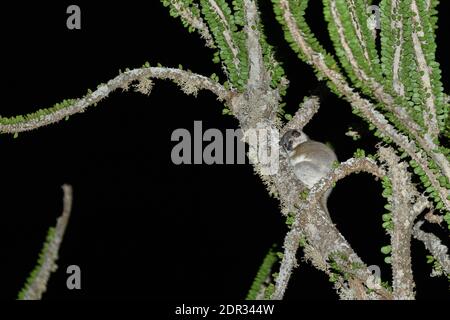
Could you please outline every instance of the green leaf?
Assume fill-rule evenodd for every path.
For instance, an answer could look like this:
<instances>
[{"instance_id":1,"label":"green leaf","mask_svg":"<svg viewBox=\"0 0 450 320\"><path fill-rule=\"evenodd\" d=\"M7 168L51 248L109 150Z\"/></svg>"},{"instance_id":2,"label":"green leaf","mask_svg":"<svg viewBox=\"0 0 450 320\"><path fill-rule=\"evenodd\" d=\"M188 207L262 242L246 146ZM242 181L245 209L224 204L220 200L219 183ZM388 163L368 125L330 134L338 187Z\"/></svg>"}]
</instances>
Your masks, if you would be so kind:
<instances>
[{"instance_id":1,"label":"green leaf","mask_svg":"<svg viewBox=\"0 0 450 320\"><path fill-rule=\"evenodd\" d=\"M386 255L390 253L392 249L391 245L386 245L388 246L384 246L381 248L381 252Z\"/></svg>"},{"instance_id":2,"label":"green leaf","mask_svg":"<svg viewBox=\"0 0 450 320\"><path fill-rule=\"evenodd\" d=\"M265 257L259 269L250 289L247 295L246 300L255 300L257 296L270 274L274 264L277 262L277 255L274 250L274 245L269 251Z\"/></svg>"}]
</instances>

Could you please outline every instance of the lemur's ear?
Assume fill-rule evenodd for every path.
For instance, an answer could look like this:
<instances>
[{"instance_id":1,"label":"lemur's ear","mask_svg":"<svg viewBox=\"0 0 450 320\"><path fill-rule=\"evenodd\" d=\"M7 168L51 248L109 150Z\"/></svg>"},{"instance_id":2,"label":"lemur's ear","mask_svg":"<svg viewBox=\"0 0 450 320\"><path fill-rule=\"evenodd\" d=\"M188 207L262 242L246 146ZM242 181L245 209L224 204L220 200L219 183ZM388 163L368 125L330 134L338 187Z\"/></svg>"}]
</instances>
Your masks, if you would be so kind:
<instances>
[{"instance_id":1,"label":"lemur's ear","mask_svg":"<svg viewBox=\"0 0 450 320\"><path fill-rule=\"evenodd\" d=\"M295 130L289 130L284 134L280 140L280 144L285 151L291 151L292 147L292 138L294 135Z\"/></svg>"}]
</instances>

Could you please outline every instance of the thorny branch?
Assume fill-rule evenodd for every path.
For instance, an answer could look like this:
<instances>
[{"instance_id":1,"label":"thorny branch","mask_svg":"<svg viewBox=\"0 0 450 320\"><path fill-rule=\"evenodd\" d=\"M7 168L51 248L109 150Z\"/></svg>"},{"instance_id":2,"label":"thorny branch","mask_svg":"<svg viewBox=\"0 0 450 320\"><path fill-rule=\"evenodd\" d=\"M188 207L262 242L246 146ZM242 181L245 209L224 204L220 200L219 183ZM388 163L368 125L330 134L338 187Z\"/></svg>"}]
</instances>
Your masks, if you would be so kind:
<instances>
[{"instance_id":1,"label":"thorny branch","mask_svg":"<svg viewBox=\"0 0 450 320\"><path fill-rule=\"evenodd\" d=\"M391 205L393 229L389 231L391 238L392 255L393 293L395 299L408 300L414 299L414 282L411 263L411 248L410 243L413 224L418 214L412 207L416 201L420 196L411 182L411 175L407 170L407 166L406 162L401 162L399 157L397 156L392 148L379 148L380 159L387 164L387 175L392 185L392 195L387 199Z\"/></svg>"},{"instance_id":2,"label":"thorny branch","mask_svg":"<svg viewBox=\"0 0 450 320\"><path fill-rule=\"evenodd\" d=\"M290 276L296 264L296 255L302 236L306 237L308 244L317 250L323 258L321 260L326 261L332 253L338 252L347 257L349 261L361 265L360 269L355 271L355 277L365 282L370 275L362 261L352 249L350 245L338 231L329 217L318 208L322 195L338 181L352 173L364 171L370 173L377 177L381 178L384 174L383 170L379 168L373 160L365 158L359 159L352 158L343 163L315 185L309 192L307 198L303 201L297 197L296 203L298 203L299 208L296 214L294 222L284 241L284 253L279 274L276 280L275 291L272 297L274 299L282 299L285 291L287 287ZM382 288L379 293L381 297L388 297L391 295Z\"/></svg>"},{"instance_id":3,"label":"thorny branch","mask_svg":"<svg viewBox=\"0 0 450 320\"><path fill-rule=\"evenodd\" d=\"M420 221L414 226L413 230L413 234L414 238L423 242L426 248L433 256L437 260L439 264L443 269L446 275L450 275L450 258L448 254L448 248L444 245L443 245L441 241L438 237L431 233L424 232L421 228L424 222Z\"/></svg>"},{"instance_id":4,"label":"thorny branch","mask_svg":"<svg viewBox=\"0 0 450 320\"><path fill-rule=\"evenodd\" d=\"M72 186L65 184L62 187L64 193L63 200L63 211L61 215L57 220L57 223L50 237L46 243L39 259L39 263L35 272L30 279L31 283L27 283L21 296L21 299L26 300L40 300L47 289L47 284L50 277L51 273L56 271L57 267L56 262L58 258L58 254L72 209L72 201L73 197L72 192Z\"/></svg>"},{"instance_id":5,"label":"thorny branch","mask_svg":"<svg viewBox=\"0 0 450 320\"><path fill-rule=\"evenodd\" d=\"M183 91L187 94L195 94L200 90L208 90L215 94L220 101L226 101L230 99L232 95L232 91L225 89L222 85L207 77L187 71L172 68L154 67L136 69L124 72L106 83L99 86L96 90L84 97L75 101L71 106L58 110L53 113L36 118L33 118L17 124L0 124L0 132L5 133L15 133L33 130L43 126L58 122L74 114L84 112L88 107L97 103L109 96L109 94L118 89L122 89L127 90L130 85L133 81L140 81L136 88L138 91L146 94L150 93L153 83L148 79L153 79L170 80L178 84Z\"/></svg>"}]
</instances>

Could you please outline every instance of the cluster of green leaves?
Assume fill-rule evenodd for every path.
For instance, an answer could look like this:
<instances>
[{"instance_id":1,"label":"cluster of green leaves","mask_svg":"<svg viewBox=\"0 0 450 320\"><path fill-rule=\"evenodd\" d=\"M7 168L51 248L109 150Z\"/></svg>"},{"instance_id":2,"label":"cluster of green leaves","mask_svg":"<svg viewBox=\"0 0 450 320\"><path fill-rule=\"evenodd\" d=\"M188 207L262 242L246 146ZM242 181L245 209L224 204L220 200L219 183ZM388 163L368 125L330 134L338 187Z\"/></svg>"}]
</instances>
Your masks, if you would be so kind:
<instances>
[{"instance_id":1,"label":"cluster of green leaves","mask_svg":"<svg viewBox=\"0 0 450 320\"><path fill-rule=\"evenodd\" d=\"M446 214L444 216L444 221L446 222L449 229L450 231L450 212L446 212Z\"/></svg>"},{"instance_id":2,"label":"cluster of green leaves","mask_svg":"<svg viewBox=\"0 0 450 320\"><path fill-rule=\"evenodd\" d=\"M381 34L383 70L386 76L386 84L388 88L392 88L392 79L393 47L401 45L400 81L404 86L405 97L396 96L395 101L398 105L405 107L416 123L426 130L424 115L426 114L426 101L431 95L435 98L436 114L440 131L445 136L450 137L448 129L448 116L450 112L449 106L445 102L439 65L435 60L436 43L434 31L437 27L436 7L439 1L431 0L429 10L425 0L414 0L418 7L420 26L414 22L415 15L411 8L411 0L399 1L399 7L393 6L392 1L384 0L380 4L381 8L382 26ZM414 50L412 37L413 31L424 33L419 39L427 65L430 67L430 78L432 89L432 93L425 91L421 79L424 73L420 71ZM432 186L426 173L414 160L409 161L415 174L419 176L422 185L425 191L435 203L437 209L442 209L444 204L437 191ZM439 167L433 160L429 160L428 167L438 178L439 184L444 188L450 190L448 178L441 174ZM434 143L439 147L432 152L439 152L449 158L450 150L440 145L439 140L435 136ZM402 22L402 32L395 28L391 27L392 22ZM393 123L400 128L397 122ZM448 212L445 217L450 215Z\"/></svg>"},{"instance_id":3,"label":"cluster of green leaves","mask_svg":"<svg viewBox=\"0 0 450 320\"><path fill-rule=\"evenodd\" d=\"M285 224L289 227L290 229L295 220L295 213L289 212L286 218Z\"/></svg>"},{"instance_id":4,"label":"cluster of green leaves","mask_svg":"<svg viewBox=\"0 0 450 320\"><path fill-rule=\"evenodd\" d=\"M436 23L437 19L435 7L438 3L438 1L431 1L431 12L426 9L427 3L429 1L421 0L415 0L418 8L420 25L412 23L412 18L408 18L411 23L406 25L412 26L424 33L419 38L427 65L430 69L430 77L432 92L430 93L423 92L420 87L413 91L411 100L417 105L423 105L424 101L431 95L435 97L436 114L439 128L441 132L445 131L446 120L448 119L450 111L449 105L446 106L443 89L443 85L441 79L441 73L440 66L435 57L437 45L436 45L434 29L438 26ZM405 5L403 1L401 5Z\"/></svg>"},{"instance_id":5,"label":"cluster of green leaves","mask_svg":"<svg viewBox=\"0 0 450 320\"><path fill-rule=\"evenodd\" d=\"M361 149L358 148L354 153L353 156L355 158L364 158L366 155L365 150Z\"/></svg>"},{"instance_id":6,"label":"cluster of green leaves","mask_svg":"<svg viewBox=\"0 0 450 320\"><path fill-rule=\"evenodd\" d=\"M364 264L357 262L350 262L347 256L340 252L332 252L329 256L327 261L329 266L330 274L329 282L335 283L341 280L348 281L353 273L354 273L361 269L365 268ZM392 289L388 281L381 281L381 286L386 289L392 292ZM367 288L368 294L374 290Z\"/></svg>"},{"instance_id":7,"label":"cluster of green leaves","mask_svg":"<svg viewBox=\"0 0 450 320\"><path fill-rule=\"evenodd\" d=\"M173 17L180 17L185 27L191 32L194 30L189 22L180 16L180 10L190 11L195 18L203 20L204 19L213 36L215 52L213 60L216 63L222 63L228 78L227 86L231 86L239 89L243 89L248 79L249 67L246 46L246 36L241 27L244 22L242 12L242 1L234 1L235 15L225 0L215 0L213 5L207 0L200 0L198 4L191 0L161 0L164 5L170 7L170 15ZM226 33L231 38L226 38Z\"/></svg>"},{"instance_id":8,"label":"cluster of green leaves","mask_svg":"<svg viewBox=\"0 0 450 320\"><path fill-rule=\"evenodd\" d=\"M374 154L366 154L366 151L362 149L358 148L357 149L352 156L355 158L368 158L374 160L372 161L376 161L378 158L379 157L378 154L372 155Z\"/></svg>"},{"instance_id":9,"label":"cluster of green leaves","mask_svg":"<svg viewBox=\"0 0 450 320\"><path fill-rule=\"evenodd\" d=\"M348 130L345 134L346 136L351 137L353 141L357 141L361 139L361 135L360 133L356 131L350 126L348 129Z\"/></svg>"},{"instance_id":10,"label":"cluster of green leaves","mask_svg":"<svg viewBox=\"0 0 450 320\"><path fill-rule=\"evenodd\" d=\"M432 255L428 255L426 256L427 260L427 264L431 264L432 265L433 273L436 275L444 275L445 273L443 268L437 260ZM448 274L446 274L448 280L450 283L450 275Z\"/></svg>"},{"instance_id":11,"label":"cluster of green leaves","mask_svg":"<svg viewBox=\"0 0 450 320\"><path fill-rule=\"evenodd\" d=\"M299 195L299 198L302 200L306 200L309 194L309 189L305 188Z\"/></svg>"},{"instance_id":12,"label":"cluster of green leaves","mask_svg":"<svg viewBox=\"0 0 450 320\"><path fill-rule=\"evenodd\" d=\"M249 75L249 69L248 52L246 44L247 39L247 35L244 29L246 22L243 0L232 0L231 5L225 0L199 0L199 5L192 0L161 0L164 5L170 7L170 14L174 17L180 17L184 25L191 32L194 30L190 23L180 16L179 10L185 10L190 11L194 17L205 21L213 36L216 50L213 59L214 63L222 63L228 79L225 85L243 91L247 83ZM274 57L273 47L268 44L262 25L258 19L257 25L251 26L259 31L259 39L262 49L265 66L271 75L271 87L280 89L280 93L284 95L286 88L280 85L284 75L284 71L281 65Z\"/></svg>"},{"instance_id":13,"label":"cluster of green leaves","mask_svg":"<svg viewBox=\"0 0 450 320\"><path fill-rule=\"evenodd\" d=\"M383 207L389 211L382 215L382 227L388 232L393 230L394 226L392 219L392 212L391 214L392 207L390 203L388 203ZM392 185L390 179L385 175L382 179L382 185L383 189L382 196L389 201L391 200L392 192ZM391 245L386 245L381 248L381 252L387 256L383 259L385 263L390 264L391 262L391 258L390 254L392 249Z\"/></svg>"},{"instance_id":14,"label":"cluster of green leaves","mask_svg":"<svg viewBox=\"0 0 450 320\"><path fill-rule=\"evenodd\" d=\"M329 255L328 259L328 263L330 274L329 282L335 283L341 279L341 278L348 282L350 274L343 266L343 263L348 263L348 257L344 254L340 252L334 252ZM362 266L358 265L352 265L352 269L354 266L354 270L358 269Z\"/></svg>"},{"instance_id":15,"label":"cluster of green leaves","mask_svg":"<svg viewBox=\"0 0 450 320\"><path fill-rule=\"evenodd\" d=\"M425 190L425 192L429 198L433 199L436 204L436 209L443 209L444 205L437 191L433 187L427 176L422 168L412 159L409 163L413 169L414 173L419 177ZM449 179L445 176L442 175L438 177L438 181L441 187L445 188L450 190L450 183ZM440 172L439 168L434 161L430 160L428 164L430 169L434 173L438 174Z\"/></svg>"},{"instance_id":16,"label":"cluster of green leaves","mask_svg":"<svg viewBox=\"0 0 450 320\"><path fill-rule=\"evenodd\" d=\"M382 220L383 222L382 227L388 232L392 230L393 230L394 224L393 226L392 215L392 207L390 203L388 203L383 207L388 211L382 215ZM386 175L382 179L382 186L383 190L382 195L385 198L389 201L392 195L392 184L390 180Z\"/></svg>"},{"instance_id":17,"label":"cluster of green leaves","mask_svg":"<svg viewBox=\"0 0 450 320\"><path fill-rule=\"evenodd\" d=\"M426 131L423 115L426 107L425 101L431 94L435 97L437 118L442 131L449 112L448 106L445 105L439 65L435 60L435 53L436 47L434 33L436 25L435 8L437 1L433 1L429 12L425 8L425 0L415 0L418 6L420 14L420 26L413 23L413 13L411 9L411 0L405 1L400 1L398 7L394 6L391 0L384 0L380 2L381 14L381 64L375 44L375 40L367 26L366 2L362 0L335 1L323 0L325 17L328 22L329 33L334 45L336 54L354 86L370 97L374 98L374 83L382 85L385 92L394 97L397 105L404 106L416 122ZM412 41L413 31L422 31L424 36L420 38L422 48L427 64L431 69L432 93L425 92L421 79L423 74L419 71ZM393 75L394 53L397 46L401 47L401 59L400 78L405 90L405 97L394 94L393 86ZM338 30L341 25L346 43L358 68L368 76L369 80L363 80L356 73L355 68L350 62L350 57L344 49ZM398 129L408 134L401 122L392 114L388 113L387 117ZM332 13L332 4L339 18L338 20ZM398 29L394 24L396 22L401 22L403 27ZM380 109L386 111L383 104L377 104Z\"/></svg>"},{"instance_id":18,"label":"cluster of green leaves","mask_svg":"<svg viewBox=\"0 0 450 320\"><path fill-rule=\"evenodd\" d=\"M339 267L336 262L332 261L329 262L331 273L329 279L330 282L335 283L343 276L343 272ZM345 277L344 278L345 280Z\"/></svg>"},{"instance_id":19,"label":"cluster of green leaves","mask_svg":"<svg viewBox=\"0 0 450 320\"><path fill-rule=\"evenodd\" d=\"M56 230L54 227L50 227L47 233L46 239L40 253L35 268L31 272L26 281L24 287L20 291L18 295L18 300L23 300L28 292L30 288L35 282L37 276L41 273L43 265L46 261L48 254L49 247L54 240L56 232Z\"/></svg>"},{"instance_id":20,"label":"cluster of green leaves","mask_svg":"<svg viewBox=\"0 0 450 320\"><path fill-rule=\"evenodd\" d=\"M404 107L415 122L424 128L425 126L422 110L424 105L414 107L414 103L409 100L413 97L409 95L410 84L418 84L418 82L408 83L409 72L416 72L417 68L416 61L413 56L413 49L410 37L406 40L405 34L412 31L411 26L405 25L407 21L403 16L400 9L401 5L396 7L391 1L382 0L380 4L381 22L381 65L384 76L384 80L383 84L386 91L394 95L396 104ZM394 75L393 68L395 51L398 46L403 56L401 60L401 64L398 71L398 77L405 90L405 96L395 96L394 91ZM396 127L401 128L403 132L408 132L401 126L399 127L399 122L391 117L390 120L395 123ZM402 23L402 28L391 27L396 23Z\"/></svg>"},{"instance_id":21,"label":"cluster of green leaves","mask_svg":"<svg viewBox=\"0 0 450 320\"><path fill-rule=\"evenodd\" d=\"M396 104L405 107L416 123L427 129L423 118L426 98L430 97L431 93L424 93L415 56L413 52L411 36L413 29L410 5L402 0L399 9L392 5L392 1L382 1L380 5L382 17L381 48L381 65L375 45L375 40L367 26L368 16L365 9L365 1L360 0L344 1L336 1L324 0L325 18L328 22L330 36L333 41L336 54L354 86L375 100L374 87L382 85L385 92L393 97ZM432 76L433 94L436 98L437 117L442 129L449 110L445 106L439 67L433 69ZM397 95L393 89L393 77L392 66L394 62L394 48L398 45L402 46L401 57L402 67L399 72L405 76L401 79L405 89L405 97ZM428 39L426 32L422 40L423 49L429 66L439 66L434 60L435 45L433 31L429 26ZM385 113L385 115L396 128L411 137L405 126L395 115L388 111L383 103L376 103L377 107ZM369 78L363 81L360 76L356 75L355 67L351 65L350 58L344 48L338 30L338 25L342 27L345 40L358 69L362 70ZM431 20L435 25L436 19L430 17L436 12L433 8L430 13L423 14L422 20L424 25L431 26ZM405 25L403 30L391 26L394 21L402 21ZM383 136L379 131L375 134L388 143L392 143L388 137ZM332 3L338 16L338 20L332 13ZM406 12L410 15L404 20L402 12Z\"/></svg>"},{"instance_id":22,"label":"cluster of green leaves","mask_svg":"<svg viewBox=\"0 0 450 320\"><path fill-rule=\"evenodd\" d=\"M274 265L278 260L279 255L274 249L274 245L269 251L265 257L259 269L255 278L247 295L246 300L255 300L258 294L261 290L270 276ZM271 282L265 290L265 297L268 298L273 294L274 286Z\"/></svg>"},{"instance_id":23,"label":"cluster of green leaves","mask_svg":"<svg viewBox=\"0 0 450 320\"><path fill-rule=\"evenodd\" d=\"M246 45L247 37L241 26L243 22L243 18L238 14L238 19L236 20L231 8L225 0L214 0L225 19L222 19L221 15L217 12L216 8L213 8L208 0L200 0L201 9L207 23L214 37L214 39L219 50L216 52L213 60L216 64L222 62L226 69L229 81L231 85L243 91L248 79L249 73L248 55ZM236 1L232 3L236 12L242 12L242 1ZM231 39L226 39L225 34L230 35Z\"/></svg>"},{"instance_id":24,"label":"cluster of green leaves","mask_svg":"<svg viewBox=\"0 0 450 320\"><path fill-rule=\"evenodd\" d=\"M328 22L328 28L331 39L334 45L336 54L341 64L349 77L356 88L360 88L362 92L373 97L373 91L367 83L362 82L356 74L354 69L351 65L350 58L343 48L338 29L338 25L342 23L342 30L347 41L347 44L352 53L354 59L365 74L379 82L382 82L381 70L375 44L375 40L367 26L367 19L368 17L366 12L365 1L361 0L343 1L334 1L339 19L336 19L332 12L331 1L323 0L325 20ZM353 21L359 25L359 30L356 30Z\"/></svg>"},{"instance_id":25,"label":"cluster of green leaves","mask_svg":"<svg viewBox=\"0 0 450 320\"><path fill-rule=\"evenodd\" d=\"M184 10L188 10L191 14L192 18L197 19L201 19L200 9L196 3L192 0L160 0L165 7L169 7L169 12L172 17L179 17L182 22L184 27L191 33L197 30L192 26L190 21L183 17L177 9L177 5Z\"/></svg>"},{"instance_id":26,"label":"cluster of green leaves","mask_svg":"<svg viewBox=\"0 0 450 320\"><path fill-rule=\"evenodd\" d=\"M385 263L390 264L391 262L391 257L388 255L391 253L392 249L391 245L386 245L381 248L381 252L386 255L385 260L384 258Z\"/></svg>"},{"instance_id":27,"label":"cluster of green leaves","mask_svg":"<svg viewBox=\"0 0 450 320\"><path fill-rule=\"evenodd\" d=\"M307 240L305 236L302 235L300 238L299 242L299 246L302 248L305 248L307 244Z\"/></svg>"},{"instance_id":28,"label":"cluster of green leaves","mask_svg":"<svg viewBox=\"0 0 450 320\"><path fill-rule=\"evenodd\" d=\"M264 299L266 300L270 300L275 290L275 285L272 283L270 283L266 289L264 293Z\"/></svg>"},{"instance_id":29,"label":"cluster of green leaves","mask_svg":"<svg viewBox=\"0 0 450 320\"><path fill-rule=\"evenodd\" d=\"M414 0L418 7L419 17L411 10L411 0L400 1L396 7L390 0L384 0L380 3L382 27L381 34L383 71L386 76L386 87L392 89L392 67L394 56L394 47L401 46L400 80L404 87L405 97L396 97L396 103L406 108L414 120L425 130L427 129L423 117L427 108L425 102L432 94L435 98L436 114L440 130L444 133L448 117L449 109L445 102L439 66L435 59L436 45L434 31L437 27L437 12L435 8L439 1L430 1L430 9L426 8L426 0ZM430 77L432 89L432 93L425 91L422 82L423 71L420 71L415 53L414 54L413 32L419 32L423 34L419 39L424 56L431 72ZM391 26L396 21L402 24L402 30ZM416 18L420 21L420 25L416 22Z\"/></svg>"},{"instance_id":30,"label":"cluster of green leaves","mask_svg":"<svg viewBox=\"0 0 450 320\"><path fill-rule=\"evenodd\" d=\"M289 5L298 27L301 31L310 47L316 52L322 55L327 66L331 69L340 73L340 69L333 56L326 52L326 51L319 42L309 27L305 19L305 11L307 8L309 0L288 0ZM277 20L281 25L283 29L286 41L288 42L290 46L297 54L299 58L305 62L309 63L309 57L305 56L305 55L294 39L292 34L291 34L283 16L283 10L280 4L280 0L272 0L274 12ZM341 97L341 93L336 88L333 83L329 81L328 85L334 93ZM321 71L315 68L314 69L319 80L324 78L324 77Z\"/></svg>"}]
</instances>

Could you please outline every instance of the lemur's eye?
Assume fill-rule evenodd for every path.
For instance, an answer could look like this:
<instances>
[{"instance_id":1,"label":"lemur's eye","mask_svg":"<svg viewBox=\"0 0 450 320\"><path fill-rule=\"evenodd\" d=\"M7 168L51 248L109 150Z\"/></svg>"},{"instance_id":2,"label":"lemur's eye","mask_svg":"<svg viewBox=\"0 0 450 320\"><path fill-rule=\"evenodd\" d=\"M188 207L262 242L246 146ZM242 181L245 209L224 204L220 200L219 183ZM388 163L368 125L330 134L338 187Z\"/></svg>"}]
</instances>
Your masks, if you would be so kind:
<instances>
[{"instance_id":1,"label":"lemur's eye","mask_svg":"<svg viewBox=\"0 0 450 320\"><path fill-rule=\"evenodd\" d=\"M292 136L295 137L299 137L301 134L299 131L295 130L292 132Z\"/></svg>"}]
</instances>

